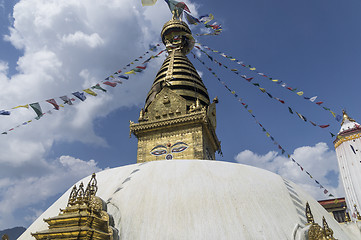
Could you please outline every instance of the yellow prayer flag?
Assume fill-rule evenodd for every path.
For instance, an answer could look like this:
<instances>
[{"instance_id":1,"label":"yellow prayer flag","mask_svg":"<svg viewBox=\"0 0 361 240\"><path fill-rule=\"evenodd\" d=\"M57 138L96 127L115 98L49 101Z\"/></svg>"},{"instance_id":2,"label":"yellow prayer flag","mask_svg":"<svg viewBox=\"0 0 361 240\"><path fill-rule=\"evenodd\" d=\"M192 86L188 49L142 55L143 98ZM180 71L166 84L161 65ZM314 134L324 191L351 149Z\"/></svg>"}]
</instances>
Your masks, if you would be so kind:
<instances>
[{"instance_id":1,"label":"yellow prayer flag","mask_svg":"<svg viewBox=\"0 0 361 240\"><path fill-rule=\"evenodd\" d=\"M263 88L258 88L264 93L267 91Z\"/></svg>"},{"instance_id":2,"label":"yellow prayer flag","mask_svg":"<svg viewBox=\"0 0 361 240\"><path fill-rule=\"evenodd\" d=\"M125 74L135 74L135 71L134 70L130 70L132 71L125 72Z\"/></svg>"},{"instance_id":3,"label":"yellow prayer flag","mask_svg":"<svg viewBox=\"0 0 361 240\"><path fill-rule=\"evenodd\" d=\"M330 109L330 111L334 118L335 116L336 118L336 114L332 111Z\"/></svg>"},{"instance_id":4,"label":"yellow prayer flag","mask_svg":"<svg viewBox=\"0 0 361 240\"><path fill-rule=\"evenodd\" d=\"M23 107L28 109L29 107L29 105L27 104L25 105L21 105L11 108L14 109L18 108Z\"/></svg>"},{"instance_id":5,"label":"yellow prayer flag","mask_svg":"<svg viewBox=\"0 0 361 240\"><path fill-rule=\"evenodd\" d=\"M266 136L269 137L270 137L270 135L267 131L266 133Z\"/></svg>"},{"instance_id":6,"label":"yellow prayer flag","mask_svg":"<svg viewBox=\"0 0 361 240\"><path fill-rule=\"evenodd\" d=\"M213 52L215 52L216 53L220 51L214 50L213 50Z\"/></svg>"},{"instance_id":7,"label":"yellow prayer flag","mask_svg":"<svg viewBox=\"0 0 361 240\"><path fill-rule=\"evenodd\" d=\"M60 107L64 107L64 105L63 104L59 104Z\"/></svg>"},{"instance_id":8,"label":"yellow prayer flag","mask_svg":"<svg viewBox=\"0 0 361 240\"><path fill-rule=\"evenodd\" d=\"M274 82L278 82L280 80L276 79L271 80Z\"/></svg>"},{"instance_id":9,"label":"yellow prayer flag","mask_svg":"<svg viewBox=\"0 0 361 240\"><path fill-rule=\"evenodd\" d=\"M233 94L235 94L235 91L230 92Z\"/></svg>"},{"instance_id":10,"label":"yellow prayer flag","mask_svg":"<svg viewBox=\"0 0 361 240\"><path fill-rule=\"evenodd\" d=\"M85 92L91 95L96 96L98 95L95 93L95 92L88 88L89 89L82 90Z\"/></svg>"},{"instance_id":11,"label":"yellow prayer flag","mask_svg":"<svg viewBox=\"0 0 361 240\"><path fill-rule=\"evenodd\" d=\"M234 61L237 59L233 58L229 60Z\"/></svg>"},{"instance_id":12,"label":"yellow prayer flag","mask_svg":"<svg viewBox=\"0 0 361 240\"><path fill-rule=\"evenodd\" d=\"M257 69L254 67L249 69L253 71Z\"/></svg>"},{"instance_id":13,"label":"yellow prayer flag","mask_svg":"<svg viewBox=\"0 0 361 240\"><path fill-rule=\"evenodd\" d=\"M301 96L305 93L302 91L298 92L297 91L297 95Z\"/></svg>"},{"instance_id":14,"label":"yellow prayer flag","mask_svg":"<svg viewBox=\"0 0 361 240\"><path fill-rule=\"evenodd\" d=\"M249 113L252 113L252 110L248 110Z\"/></svg>"},{"instance_id":15,"label":"yellow prayer flag","mask_svg":"<svg viewBox=\"0 0 361 240\"><path fill-rule=\"evenodd\" d=\"M152 6L158 1L156 0L142 0L141 3L142 1L142 6Z\"/></svg>"}]
</instances>

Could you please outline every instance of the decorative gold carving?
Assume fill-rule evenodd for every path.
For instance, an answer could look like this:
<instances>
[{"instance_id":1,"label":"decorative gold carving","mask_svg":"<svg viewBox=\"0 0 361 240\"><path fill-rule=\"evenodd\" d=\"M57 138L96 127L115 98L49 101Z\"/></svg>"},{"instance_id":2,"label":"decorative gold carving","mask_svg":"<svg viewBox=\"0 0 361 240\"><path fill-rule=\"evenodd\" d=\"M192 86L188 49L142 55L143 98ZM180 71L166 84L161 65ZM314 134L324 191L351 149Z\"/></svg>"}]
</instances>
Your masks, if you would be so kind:
<instances>
[{"instance_id":1,"label":"decorative gold carving","mask_svg":"<svg viewBox=\"0 0 361 240\"><path fill-rule=\"evenodd\" d=\"M323 227L316 223L315 223L308 201L306 204L306 211L307 225L311 225L310 226L308 230L308 240L336 240L333 236L333 230L329 227L327 222L326 221L325 217L322 218L323 226Z\"/></svg>"},{"instance_id":2,"label":"decorative gold carving","mask_svg":"<svg viewBox=\"0 0 361 240\"><path fill-rule=\"evenodd\" d=\"M344 142L346 142L352 140L357 139L361 137L361 133L356 133L358 134L354 134L347 136L342 136L342 138L338 139L340 138L336 139L336 141L334 143L335 148L336 148Z\"/></svg>"},{"instance_id":3,"label":"decorative gold carving","mask_svg":"<svg viewBox=\"0 0 361 240\"><path fill-rule=\"evenodd\" d=\"M351 220L347 211L346 207L344 207L345 211L344 210L345 216L345 222L350 222Z\"/></svg>"},{"instance_id":4,"label":"decorative gold carving","mask_svg":"<svg viewBox=\"0 0 361 240\"><path fill-rule=\"evenodd\" d=\"M106 205L101 198L95 196L98 189L97 184L96 176L94 172L85 190L82 182L78 188L74 186L69 196L67 207L60 210L60 214L57 216L43 220L50 226L48 230L32 233L32 236L39 240L57 239L84 240L114 240L118 239L118 234L113 234L114 230L110 224L110 217L106 211Z\"/></svg>"}]
</instances>

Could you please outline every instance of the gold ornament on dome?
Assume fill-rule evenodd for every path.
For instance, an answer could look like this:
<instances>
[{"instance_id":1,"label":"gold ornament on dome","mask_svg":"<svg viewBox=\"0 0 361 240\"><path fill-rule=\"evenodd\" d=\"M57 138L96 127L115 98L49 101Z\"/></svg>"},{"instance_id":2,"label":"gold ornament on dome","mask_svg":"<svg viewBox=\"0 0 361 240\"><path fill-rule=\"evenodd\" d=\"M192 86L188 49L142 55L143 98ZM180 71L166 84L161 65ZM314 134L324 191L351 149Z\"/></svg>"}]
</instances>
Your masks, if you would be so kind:
<instances>
[{"instance_id":1,"label":"gold ornament on dome","mask_svg":"<svg viewBox=\"0 0 361 240\"><path fill-rule=\"evenodd\" d=\"M307 225L310 225L308 231L308 240L336 240L333 236L333 230L329 227L327 222L325 218L324 217L322 218L323 226L322 228L319 224L315 223L313 215L311 211L311 209L308 202L306 204L306 209L305 213L307 221Z\"/></svg>"},{"instance_id":2,"label":"gold ornament on dome","mask_svg":"<svg viewBox=\"0 0 361 240\"><path fill-rule=\"evenodd\" d=\"M118 234L115 228L111 217L106 211L106 204L100 197L95 196L98 189L97 184L96 176L94 172L85 190L82 182L77 189L75 185L70 193L66 209L60 209L60 214L57 216L43 220L50 226L48 230L37 232L31 234L38 240L60 239L79 240L118 240Z\"/></svg>"}]
</instances>

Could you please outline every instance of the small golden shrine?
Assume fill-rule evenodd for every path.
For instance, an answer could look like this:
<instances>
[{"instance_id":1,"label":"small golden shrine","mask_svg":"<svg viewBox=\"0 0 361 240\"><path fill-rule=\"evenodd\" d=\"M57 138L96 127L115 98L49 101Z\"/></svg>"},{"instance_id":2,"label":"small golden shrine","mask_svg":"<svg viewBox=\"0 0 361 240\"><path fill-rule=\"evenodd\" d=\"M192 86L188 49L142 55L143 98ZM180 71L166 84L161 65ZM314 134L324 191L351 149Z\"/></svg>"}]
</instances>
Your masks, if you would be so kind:
<instances>
[{"instance_id":1,"label":"small golden shrine","mask_svg":"<svg viewBox=\"0 0 361 240\"><path fill-rule=\"evenodd\" d=\"M140 110L139 123L130 122L130 132L134 134L138 139L137 163L142 162L158 160L187 159L215 159L215 152L220 152L220 142L217 137L215 132L216 128L216 109L217 97L210 103L207 90L202 80L193 65L186 56L193 48L195 43L188 25L182 21L178 13L174 12L173 19L165 23L161 32L162 40L167 49L168 55L157 74L154 82L147 96L144 109Z\"/></svg>"},{"instance_id":2,"label":"small golden shrine","mask_svg":"<svg viewBox=\"0 0 361 240\"><path fill-rule=\"evenodd\" d=\"M315 223L310 207L308 201L306 204L306 213L307 225L311 225L310 226L308 230L308 238L306 239L313 240L336 240L333 236L333 230L329 227L327 222L326 221L325 217L322 218L323 226L322 228L319 224Z\"/></svg>"},{"instance_id":3,"label":"small golden shrine","mask_svg":"<svg viewBox=\"0 0 361 240\"><path fill-rule=\"evenodd\" d=\"M60 213L58 216L46 219L43 220L49 225L47 230L37 232L31 234L38 240L60 239L79 240L91 240L95 239L108 240L118 240L118 235L117 231L114 227L114 222L111 216L106 211L106 205L104 201L95 195L97 191L97 183L94 172L85 190L82 182L77 189L75 185L70 194L70 195L66 209L60 209Z\"/></svg>"}]
</instances>

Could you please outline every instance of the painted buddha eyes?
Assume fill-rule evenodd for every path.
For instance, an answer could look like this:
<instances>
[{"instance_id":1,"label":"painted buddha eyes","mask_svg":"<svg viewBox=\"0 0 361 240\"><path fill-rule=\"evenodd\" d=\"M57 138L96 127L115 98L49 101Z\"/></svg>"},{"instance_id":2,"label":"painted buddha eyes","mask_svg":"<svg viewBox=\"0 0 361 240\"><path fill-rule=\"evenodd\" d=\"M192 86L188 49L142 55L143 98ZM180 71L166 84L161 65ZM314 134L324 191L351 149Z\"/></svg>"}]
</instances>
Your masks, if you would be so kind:
<instances>
[{"instance_id":1,"label":"painted buddha eyes","mask_svg":"<svg viewBox=\"0 0 361 240\"><path fill-rule=\"evenodd\" d=\"M159 156L167 154L166 157L167 160L169 160L173 159L173 157L171 153L179 153L184 151L188 148L188 144L187 144L183 142L178 142L172 145L170 144L164 145L159 145L153 148L150 152L150 154L157 156Z\"/></svg>"}]
</instances>

